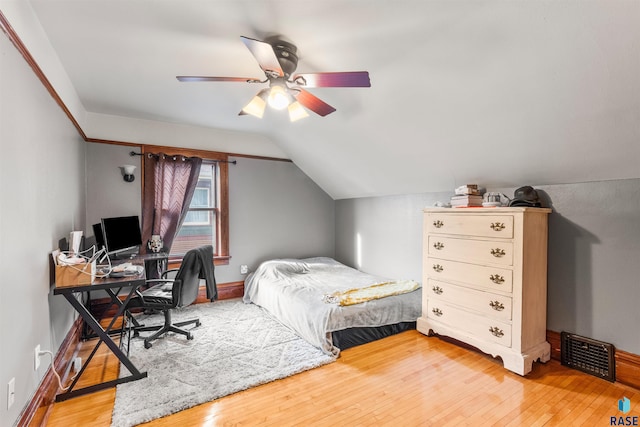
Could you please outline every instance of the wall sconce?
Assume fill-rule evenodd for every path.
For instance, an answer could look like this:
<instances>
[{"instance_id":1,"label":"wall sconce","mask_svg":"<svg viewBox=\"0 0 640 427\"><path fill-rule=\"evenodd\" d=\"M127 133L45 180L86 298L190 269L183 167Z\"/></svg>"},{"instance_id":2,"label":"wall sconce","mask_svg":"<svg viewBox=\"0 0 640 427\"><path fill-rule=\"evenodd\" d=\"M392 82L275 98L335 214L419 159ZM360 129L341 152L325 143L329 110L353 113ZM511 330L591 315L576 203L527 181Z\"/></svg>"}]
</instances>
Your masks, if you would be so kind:
<instances>
[{"instance_id":1,"label":"wall sconce","mask_svg":"<svg viewBox=\"0 0 640 427\"><path fill-rule=\"evenodd\" d=\"M132 165L123 165L121 167L123 174L124 181L129 182L133 182L135 178L134 174L133 176L136 166Z\"/></svg>"}]
</instances>

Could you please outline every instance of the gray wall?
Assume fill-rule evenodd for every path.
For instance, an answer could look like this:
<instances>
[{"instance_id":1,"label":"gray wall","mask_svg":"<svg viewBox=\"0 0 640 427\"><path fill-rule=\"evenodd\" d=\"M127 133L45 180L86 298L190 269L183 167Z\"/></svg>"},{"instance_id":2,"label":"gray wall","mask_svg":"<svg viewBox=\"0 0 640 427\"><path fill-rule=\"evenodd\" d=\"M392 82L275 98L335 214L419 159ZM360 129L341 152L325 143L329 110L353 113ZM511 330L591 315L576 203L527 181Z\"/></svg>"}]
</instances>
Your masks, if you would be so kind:
<instances>
[{"instance_id":1,"label":"gray wall","mask_svg":"<svg viewBox=\"0 0 640 427\"><path fill-rule=\"evenodd\" d=\"M640 321L638 306L640 302L640 179L635 179L568 185L540 186L550 197L554 211L549 220L548 328L557 331L565 330L613 343L619 349L640 355L640 334L636 331Z\"/></svg>"},{"instance_id":2,"label":"gray wall","mask_svg":"<svg viewBox=\"0 0 640 427\"><path fill-rule=\"evenodd\" d=\"M424 207L431 206L437 201L446 201L450 197L449 193L426 193L409 195L336 200L336 257L339 261L369 273L390 278L421 280L421 269L422 241L421 237L422 223L421 211Z\"/></svg>"},{"instance_id":3,"label":"gray wall","mask_svg":"<svg viewBox=\"0 0 640 427\"><path fill-rule=\"evenodd\" d=\"M292 163L238 157L236 165L229 164L230 253L232 257L228 265L216 267L216 278L219 283L240 281L245 278L240 273L240 264L247 264L252 271L262 260L275 257L303 257L315 255L334 256L334 201ZM126 215L140 215L141 186L138 168L134 183L125 183L118 167L124 164L136 164L139 168L139 157L129 157L130 147L106 144L87 144L87 227L104 217Z\"/></svg>"},{"instance_id":4,"label":"gray wall","mask_svg":"<svg viewBox=\"0 0 640 427\"><path fill-rule=\"evenodd\" d=\"M92 224L100 222L101 218L136 215L141 217L141 171L140 167L141 156L129 156L130 151L141 152L134 147L96 143L89 143L86 149L87 201L86 208L87 228L86 235L93 235ZM125 164L136 165L134 182L125 182L120 167Z\"/></svg>"},{"instance_id":5,"label":"gray wall","mask_svg":"<svg viewBox=\"0 0 640 427\"><path fill-rule=\"evenodd\" d=\"M230 253L232 257L229 265L216 268L216 278L222 282L242 281L245 277L239 273L240 265L247 264L250 271L254 270L260 262L270 258L285 257L334 256L335 242L334 238L335 228L334 201L293 163L243 158L237 158L237 164L229 167L230 207Z\"/></svg>"},{"instance_id":6,"label":"gray wall","mask_svg":"<svg viewBox=\"0 0 640 427\"><path fill-rule=\"evenodd\" d=\"M50 363L49 356L42 356L39 371L34 371L34 350L37 344L55 354L75 318L73 310L63 297L52 295L49 260L51 251L57 247L58 238L67 237L72 230L83 230L85 226L85 195L84 152L86 144L81 140L76 130L8 39L0 35L0 271L2 275L0 289L0 340L2 347L0 365L0 426L12 425L37 388ZM15 378L15 404L7 410L7 384L11 378Z\"/></svg>"},{"instance_id":7,"label":"gray wall","mask_svg":"<svg viewBox=\"0 0 640 427\"><path fill-rule=\"evenodd\" d=\"M640 355L640 335L636 330L640 322L640 312L637 308L640 301L640 179L541 186L537 187L554 210L549 219L548 278L548 329L556 331L568 331L612 343L619 349ZM341 200L336 202L336 257L343 262L373 273L396 278L409 278L421 281L421 239L422 233L421 208L432 206L435 201L447 201L451 193L436 193L386 197ZM514 188L490 189L503 192L509 196L513 194ZM358 239L361 243L359 261L357 246Z\"/></svg>"}]
</instances>

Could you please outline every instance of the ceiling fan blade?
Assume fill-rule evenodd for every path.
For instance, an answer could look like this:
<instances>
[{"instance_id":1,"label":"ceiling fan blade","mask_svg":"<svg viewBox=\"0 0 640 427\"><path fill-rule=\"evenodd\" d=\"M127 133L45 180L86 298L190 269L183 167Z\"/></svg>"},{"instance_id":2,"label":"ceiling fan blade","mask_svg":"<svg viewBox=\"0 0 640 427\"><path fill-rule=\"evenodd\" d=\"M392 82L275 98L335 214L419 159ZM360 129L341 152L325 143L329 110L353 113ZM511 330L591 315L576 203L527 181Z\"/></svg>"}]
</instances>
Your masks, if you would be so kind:
<instances>
[{"instance_id":1,"label":"ceiling fan blade","mask_svg":"<svg viewBox=\"0 0 640 427\"><path fill-rule=\"evenodd\" d=\"M269 76L269 73L278 75L276 76L281 78L284 74L280 64L272 46L268 43L261 41L241 36L243 42L251 52L256 59L262 70Z\"/></svg>"},{"instance_id":2,"label":"ceiling fan blade","mask_svg":"<svg viewBox=\"0 0 640 427\"><path fill-rule=\"evenodd\" d=\"M294 95L297 101L305 107L313 111L319 115L323 117L337 110L336 109L315 96L307 91L300 89L298 93Z\"/></svg>"},{"instance_id":3,"label":"ceiling fan blade","mask_svg":"<svg viewBox=\"0 0 640 427\"><path fill-rule=\"evenodd\" d=\"M366 71L356 71L354 72L338 72L310 73L298 74L294 76L293 81L300 86L309 87L371 87L369 73Z\"/></svg>"},{"instance_id":4,"label":"ceiling fan blade","mask_svg":"<svg viewBox=\"0 0 640 427\"><path fill-rule=\"evenodd\" d=\"M184 82L236 82L255 83L264 82L254 78L234 77L223 77L201 76L176 76L177 80Z\"/></svg>"}]
</instances>

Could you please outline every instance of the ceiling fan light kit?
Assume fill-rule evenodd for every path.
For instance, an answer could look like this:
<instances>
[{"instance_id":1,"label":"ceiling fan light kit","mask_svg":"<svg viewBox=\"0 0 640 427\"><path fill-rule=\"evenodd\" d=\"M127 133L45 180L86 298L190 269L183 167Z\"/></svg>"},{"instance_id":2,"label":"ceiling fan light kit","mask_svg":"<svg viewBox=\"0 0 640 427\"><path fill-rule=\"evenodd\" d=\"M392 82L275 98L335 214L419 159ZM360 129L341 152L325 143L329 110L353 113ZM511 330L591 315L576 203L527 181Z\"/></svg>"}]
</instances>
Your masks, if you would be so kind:
<instances>
[{"instance_id":1,"label":"ceiling fan light kit","mask_svg":"<svg viewBox=\"0 0 640 427\"><path fill-rule=\"evenodd\" d=\"M238 115L244 115L246 114L261 118L263 117L266 106L266 102L265 100L268 90L264 88L260 93L255 96L241 111Z\"/></svg>"},{"instance_id":2,"label":"ceiling fan light kit","mask_svg":"<svg viewBox=\"0 0 640 427\"><path fill-rule=\"evenodd\" d=\"M308 113L306 111L299 102L295 101L288 106L289 117L291 122L294 122L301 119L308 117Z\"/></svg>"},{"instance_id":3,"label":"ceiling fan light kit","mask_svg":"<svg viewBox=\"0 0 640 427\"><path fill-rule=\"evenodd\" d=\"M255 58L266 76L265 80L242 77L186 76L175 77L182 82L226 82L269 83L269 88L263 89L240 111L239 115L251 115L259 118L263 117L267 104L272 108L278 110L288 109L290 121L293 122L308 116L305 108L310 110L321 116L325 116L337 110L303 88L316 87L370 87L369 73L365 71L343 72L309 73L293 75L298 63L297 49L295 45L276 37L269 38L264 41L241 37L242 41Z\"/></svg>"},{"instance_id":4,"label":"ceiling fan light kit","mask_svg":"<svg viewBox=\"0 0 640 427\"><path fill-rule=\"evenodd\" d=\"M290 103L290 96L285 90L283 86L277 85L272 85L271 89L269 93L268 102L269 106L277 110L281 110L287 107Z\"/></svg>"}]
</instances>

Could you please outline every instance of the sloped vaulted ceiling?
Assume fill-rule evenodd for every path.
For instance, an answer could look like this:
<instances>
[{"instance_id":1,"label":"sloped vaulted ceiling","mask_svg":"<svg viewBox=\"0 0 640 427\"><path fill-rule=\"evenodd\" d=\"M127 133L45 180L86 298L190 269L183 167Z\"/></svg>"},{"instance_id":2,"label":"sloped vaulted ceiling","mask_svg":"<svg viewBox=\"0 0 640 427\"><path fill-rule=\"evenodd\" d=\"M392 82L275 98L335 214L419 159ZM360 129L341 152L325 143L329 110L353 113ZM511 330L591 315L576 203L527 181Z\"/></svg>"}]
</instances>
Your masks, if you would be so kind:
<instances>
[{"instance_id":1,"label":"sloped vaulted ceiling","mask_svg":"<svg viewBox=\"0 0 640 427\"><path fill-rule=\"evenodd\" d=\"M88 116L86 131L90 137L117 139L127 136L118 120L159 128L167 123L185 130L184 134L199 140L227 138L226 151L288 157L335 199L432 191L449 191L460 184L477 183L488 187L551 184L640 177L640 1L495 1L353 0L305 1L81 0L30 0L30 6ZM315 116L290 124L284 115L268 110L263 119L236 115L260 87L242 83L178 83L175 75L262 76L260 69L238 36L261 39L276 32L295 42L299 50L298 72L369 70L372 88L321 88L309 90L338 110L325 118Z\"/></svg>"}]
</instances>

